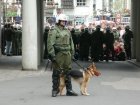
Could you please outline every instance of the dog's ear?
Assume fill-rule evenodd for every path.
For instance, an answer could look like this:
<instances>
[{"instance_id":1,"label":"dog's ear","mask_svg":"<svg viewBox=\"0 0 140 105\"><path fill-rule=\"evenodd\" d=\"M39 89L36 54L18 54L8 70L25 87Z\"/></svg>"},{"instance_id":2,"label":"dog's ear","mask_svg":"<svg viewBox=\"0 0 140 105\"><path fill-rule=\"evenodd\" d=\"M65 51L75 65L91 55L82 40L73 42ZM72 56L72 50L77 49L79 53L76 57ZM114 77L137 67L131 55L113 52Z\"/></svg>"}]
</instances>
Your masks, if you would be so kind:
<instances>
[{"instance_id":1,"label":"dog's ear","mask_svg":"<svg viewBox=\"0 0 140 105\"><path fill-rule=\"evenodd\" d=\"M95 64L96 63L92 62L92 66L95 66Z\"/></svg>"},{"instance_id":2,"label":"dog's ear","mask_svg":"<svg viewBox=\"0 0 140 105\"><path fill-rule=\"evenodd\" d=\"M96 63L92 62L93 65L96 65L94 64Z\"/></svg>"},{"instance_id":3,"label":"dog's ear","mask_svg":"<svg viewBox=\"0 0 140 105\"><path fill-rule=\"evenodd\" d=\"M94 71L91 69L90 71L93 77L94 74L95 75Z\"/></svg>"},{"instance_id":4,"label":"dog's ear","mask_svg":"<svg viewBox=\"0 0 140 105\"><path fill-rule=\"evenodd\" d=\"M92 76L92 73L88 70L86 70L87 73L91 76Z\"/></svg>"}]
</instances>

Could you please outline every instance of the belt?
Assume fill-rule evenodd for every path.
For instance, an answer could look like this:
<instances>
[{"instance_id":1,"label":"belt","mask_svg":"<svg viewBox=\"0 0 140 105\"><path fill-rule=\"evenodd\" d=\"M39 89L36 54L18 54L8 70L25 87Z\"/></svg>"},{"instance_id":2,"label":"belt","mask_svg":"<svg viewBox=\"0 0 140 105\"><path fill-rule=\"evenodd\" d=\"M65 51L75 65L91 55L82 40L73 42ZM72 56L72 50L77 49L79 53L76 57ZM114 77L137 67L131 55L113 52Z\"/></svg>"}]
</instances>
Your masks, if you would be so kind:
<instances>
[{"instance_id":1,"label":"belt","mask_svg":"<svg viewBox=\"0 0 140 105\"><path fill-rule=\"evenodd\" d=\"M56 46L54 47L56 51L70 51L70 46L64 46L66 47L62 46Z\"/></svg>"}]
</instances>

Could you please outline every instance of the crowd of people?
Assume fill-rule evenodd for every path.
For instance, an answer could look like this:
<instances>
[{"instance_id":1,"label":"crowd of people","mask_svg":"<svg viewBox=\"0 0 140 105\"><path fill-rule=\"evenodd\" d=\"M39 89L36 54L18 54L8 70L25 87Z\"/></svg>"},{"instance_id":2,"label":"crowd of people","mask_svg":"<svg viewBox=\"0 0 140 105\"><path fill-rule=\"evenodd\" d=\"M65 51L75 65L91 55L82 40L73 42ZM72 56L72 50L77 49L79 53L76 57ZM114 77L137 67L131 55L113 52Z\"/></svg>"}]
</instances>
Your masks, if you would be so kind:
<instances>
[{"instance_id":1,"label":"crowd of people","mask_svg":"<svg viewBox=\"0 0 140 105\"><path fill-rule=\"evenodd\" d=\"M96 28L92 28L92 29L88 27L85 28L85 27L78 30L74 28L71 28L69 29L71 33L73 40L75 52L75 58L79 60L83 60L87 61L91 60L96 62L106 60L106 61L113 60L124 60L131 59L131 39L133 38L133 34L129 26L125 26L123 31L122 27L107 27L103 30L101 26L97 24ZM2 43L1 41L2 49L2 54L5 55L9 56L12 55L21 55L22 53L22 48L21 50L22 44L22 31L21 27L15 27L11 24L5 24L5 25L2 29ZM44 59L47 59L48 57L47 44L47 39L49 31L49 30L53 29L51 28L47 26L45 29L43 37L45 45L44 55Z\"/></svg>"},{"instance_id":2,"label":"crowd of people","mask_svg":"<svg viewBox=\"0 0 140 105\"><path fill-rule=\"evenodd\" d=\"M112 29L109 27L106 28L105 31L101 31L101 26L99 25L97 25L95 30L91 33L88 32L88 28L84 28L86 29L78 35L77 38L79 42L74 42L75 46L78 46L75 50L77 58L77 59L82 60L87 60L85 61L91 60L95 62L106 60L108 62L110 60L114 61L115 60L122 60L131 59L131 39L133 38L133 34L128 25L127 27L126 25L125 30L122 36L120 34L120 26L118 31L117 28L112 28ZM75 36L73 33L72 36Z\"/></svg>"},{"instance_id":3,"label":"crowd of people","mask_svg":"<svg viewBox=\"0 0 140 105\"><path fill-rule=\"evenodd\" d=\"M75 51L75 58L79 60L83 60L87 61L91 60L95 62L106 60L107 62L110 60L114 61L115 60L119 61L130 60L131 58L131 41L133 37L133 34L129 26L125 26L123 30L121 26L115 27L107 27L103 30L101 26L99 25L97 25L96 28L92 29L87 27L80 30L80 32L76 32L78 31L74 28L71 28L69 29L71 33L73 40ZM49 29L47 26L45 30L49 31ZM45 36L46 35L47 37L47 33L43 35ZM46 54L46 49L45 52ZM44 58L46 58L45 56Z\"/></svg>"},{"instance_id":4,"label":"crowd of people","mask_svg":"<svg viewBox=\"0 0 140 105\"><path fill-rule=\"evenodd\" d=\"M11 56L14 55L21 55L22 53L22 31L21 27L17 27L12 25L13 24L7 23L2 27L1 36L1 40L2 38L1 43L1 47L2 51L1 51L3 55Z\"/></svg>"}]
</instances>

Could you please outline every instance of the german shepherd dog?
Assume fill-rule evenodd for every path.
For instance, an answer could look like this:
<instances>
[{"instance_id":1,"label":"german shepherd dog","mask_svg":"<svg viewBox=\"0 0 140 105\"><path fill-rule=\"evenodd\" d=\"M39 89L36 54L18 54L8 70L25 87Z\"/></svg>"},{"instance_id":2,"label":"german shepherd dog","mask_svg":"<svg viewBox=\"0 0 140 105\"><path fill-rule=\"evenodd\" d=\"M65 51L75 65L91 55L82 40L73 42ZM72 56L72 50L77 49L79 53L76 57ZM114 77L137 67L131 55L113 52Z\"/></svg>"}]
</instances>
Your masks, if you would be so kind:
<instances>
[{"instance_id":1,"label":"german shepherd dog","mask_svg":"<svg viewBox=\"0 0 140 105\"><path fill-rule=\"evenodd\" d=\"M88 84L91 77L94 76L98 76L102 74L98 71L97 70L95 64L94 63L90 65L89 66L89 67L84 70L71 70L69 73L69 74L73 80L74 80L79 83L80 87L81 94L86 96L89 95L90 95L87 91ZM60 74L60 80L59 89L60 95L63 95L63 90L65 86L65 76L62 72L62 74Z\"/></svg>"}]
</instances>

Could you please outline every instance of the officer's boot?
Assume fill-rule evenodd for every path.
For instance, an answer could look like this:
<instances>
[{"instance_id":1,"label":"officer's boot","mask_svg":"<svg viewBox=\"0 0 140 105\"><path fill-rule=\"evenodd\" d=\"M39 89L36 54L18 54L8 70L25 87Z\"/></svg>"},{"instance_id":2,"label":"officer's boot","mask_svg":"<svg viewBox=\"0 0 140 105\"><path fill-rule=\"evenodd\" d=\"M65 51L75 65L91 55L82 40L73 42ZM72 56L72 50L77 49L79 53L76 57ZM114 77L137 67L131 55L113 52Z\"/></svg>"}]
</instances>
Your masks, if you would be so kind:
<instances>
[{"instance_id":1,"label":"officer's boot","mask_svg":"<svg viewBox=\"0 0 140 105\"><path fill-rule=\"evenodd\" d=\"M53 82L52 89L53 87L52 92L52 97L56 97L59 92L59 88L60 76L60 71L58 70L53 70L52 79L52 84Z\"/></svg>"},{"instance_id":2,"label":"officer's boot","mask_svg":"<svg viewBox=\"0 0 140 105\"><path fill-rule=\"evenodd\" d=\"M71 77L68 73L67 71L65 74L65 81L67 93L65 94L68 96L77 96L79 95L72 90Z\"/></svg>"}]
</instances>

